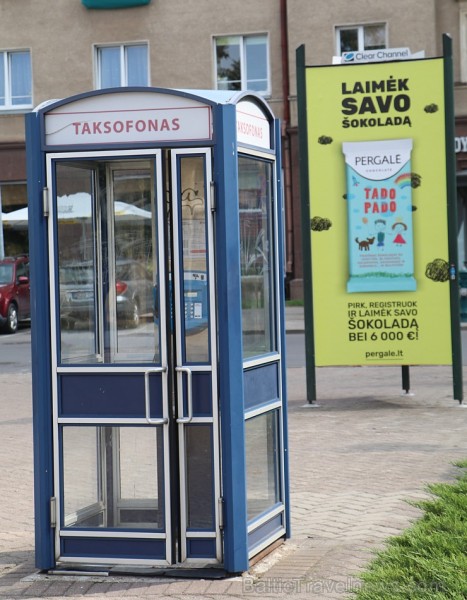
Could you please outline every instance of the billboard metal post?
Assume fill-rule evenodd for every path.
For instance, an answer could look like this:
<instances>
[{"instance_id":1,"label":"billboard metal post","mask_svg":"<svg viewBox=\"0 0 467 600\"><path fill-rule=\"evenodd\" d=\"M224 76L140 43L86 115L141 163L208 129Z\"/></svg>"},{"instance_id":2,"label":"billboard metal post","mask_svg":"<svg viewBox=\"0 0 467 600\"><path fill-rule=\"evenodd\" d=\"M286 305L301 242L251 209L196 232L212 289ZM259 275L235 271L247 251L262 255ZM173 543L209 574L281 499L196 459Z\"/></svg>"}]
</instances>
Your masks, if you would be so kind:
<instances>
[{"instance_id":1,"label":"billboard metal post","mask_svg":"<svg viewBox=\"0 0 467 600\"><path fill-rule=\"evenodd\" d=\"M462 404L463 398L461 330L458 273L458 260L457 237L458 232L457 221L457 207L455 154L454 139L455 135L454 114L452 46L452 38L444 33L443 38L445 96L446 159L447 199L448 221L449 257L450 271L450 297L451 319L452 361L453 389L454 398Z\"/></svg>"},{"instance_id":2,"label":"billboard metal post","mask_svg":"<svg viewBox=\"0 0 467 600\"><path fill-rule=\"evenodd\" d=\"M298 116L299 124L299 151L300 173L301 218L302 224L303 274L305 337L306 373L307 397L307 402L313 405L316 401L316 381L313 312L313 300L311 258L310 215L310 202L308 168L308 141L306 87L305 66L305 46L301 45L296 51L297 77Z\"/></svg>"}]
</instances>

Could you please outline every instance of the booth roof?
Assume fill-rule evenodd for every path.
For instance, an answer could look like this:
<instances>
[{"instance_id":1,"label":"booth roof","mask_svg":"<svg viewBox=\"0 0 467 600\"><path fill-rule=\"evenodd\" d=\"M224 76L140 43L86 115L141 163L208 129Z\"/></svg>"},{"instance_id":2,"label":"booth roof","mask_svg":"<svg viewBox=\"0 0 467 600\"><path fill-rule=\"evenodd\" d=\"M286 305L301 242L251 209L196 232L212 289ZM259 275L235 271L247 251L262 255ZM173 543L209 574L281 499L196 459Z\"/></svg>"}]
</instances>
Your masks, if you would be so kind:
<instances>
[{"instance_id":1,"label":"booth roof","mask_svg":"<svg viewBox=\"0 0 467 600\"><path fill-rule=\"evenodd\" d=\"M111 93L117 91L122 93L136 91L143 92L147 91L156 93L159 91L170 94L170 92L188 94L197 97L201 100L204 100L218 104L236 104L245 97L254 97L262 106L267 106L266 101L255 92L232 90L191 89L159 88L113 88L108 91ZM38 112L47 107L67 99L50 99L41 103L34 108L34 112ZM76 97L71 97L70 100L76 99ZM98 93L104 93L100 89Z\"/></svg>"},{"instance_id":2,"label":"booth roof","mask_svg":"<svg viewBox=\"0 0 467 600\"><path fill-rule=\"evenodd\" d=\"M218 104L222 104L237 103L244 95L251 95L251 93L234 90L211 90L189 89L178 89L177 91L188 94L191 94Z\"/></svg>"}]
</instances>

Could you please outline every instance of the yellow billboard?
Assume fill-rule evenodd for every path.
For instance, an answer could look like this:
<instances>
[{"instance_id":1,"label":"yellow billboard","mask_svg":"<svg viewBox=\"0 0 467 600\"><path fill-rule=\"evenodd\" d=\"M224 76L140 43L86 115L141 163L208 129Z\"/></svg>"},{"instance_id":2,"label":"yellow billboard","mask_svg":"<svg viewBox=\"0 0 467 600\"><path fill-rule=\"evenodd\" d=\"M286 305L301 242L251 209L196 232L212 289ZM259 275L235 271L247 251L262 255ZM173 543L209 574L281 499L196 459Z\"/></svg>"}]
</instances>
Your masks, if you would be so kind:
<instances>
[{"instance_id":1,"label":"yellow billboard","mask_svg":"<svg viewBox=\"0 0 467 600\"><path fill-rule=\"evenodd\" d=\"M305 75L309 205L310 209L311 263L315 365L394 365L452 364L449 278L453 268L449 261L446 175L445 102L443 61L436 59L305 68Z\"/></svg>"}]
</instances>

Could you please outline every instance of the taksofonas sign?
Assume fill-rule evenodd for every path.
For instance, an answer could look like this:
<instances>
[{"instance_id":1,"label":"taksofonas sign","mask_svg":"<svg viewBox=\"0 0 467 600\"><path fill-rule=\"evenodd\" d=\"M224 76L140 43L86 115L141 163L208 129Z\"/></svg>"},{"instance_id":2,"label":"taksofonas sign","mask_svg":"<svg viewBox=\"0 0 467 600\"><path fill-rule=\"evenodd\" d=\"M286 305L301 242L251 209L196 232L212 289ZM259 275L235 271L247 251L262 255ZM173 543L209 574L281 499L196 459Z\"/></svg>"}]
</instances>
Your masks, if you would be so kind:
<instances>
[{"instance_id":1,"label":"taksofonas sign","mask_svg":"<svg viewBox=\"0 0 467 600\"><path fill-rule=\"evenodd\" d=\"M371 64L305 68L305 97L298 100L306 104L306 129L309 218L311 233L311 278L315 366L386 364L451 364L450 262L449 257L445 141L445 102L443 58Z\"/></svg>"}]
</instances>

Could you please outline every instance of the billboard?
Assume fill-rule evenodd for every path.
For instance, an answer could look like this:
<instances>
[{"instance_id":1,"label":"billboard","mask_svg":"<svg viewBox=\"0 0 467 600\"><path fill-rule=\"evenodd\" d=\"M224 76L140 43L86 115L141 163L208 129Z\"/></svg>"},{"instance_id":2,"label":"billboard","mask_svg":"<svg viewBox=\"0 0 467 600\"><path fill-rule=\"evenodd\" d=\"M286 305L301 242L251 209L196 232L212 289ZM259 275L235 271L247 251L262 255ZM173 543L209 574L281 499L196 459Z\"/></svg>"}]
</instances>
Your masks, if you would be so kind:
<instances>
[{"instance_id":1,"label":"billboard","mask_svg":"<svg viewBox=\"0 0 467 600\"><path fill-rule=\"evenodd\" d=\"M450 291L451 265L449 261L446 156L444 65L442 58L421 60L305 68L308 197L311 244L311 276L315 365L415 365L452 363Z\"/></svg>"}]
</instances>

